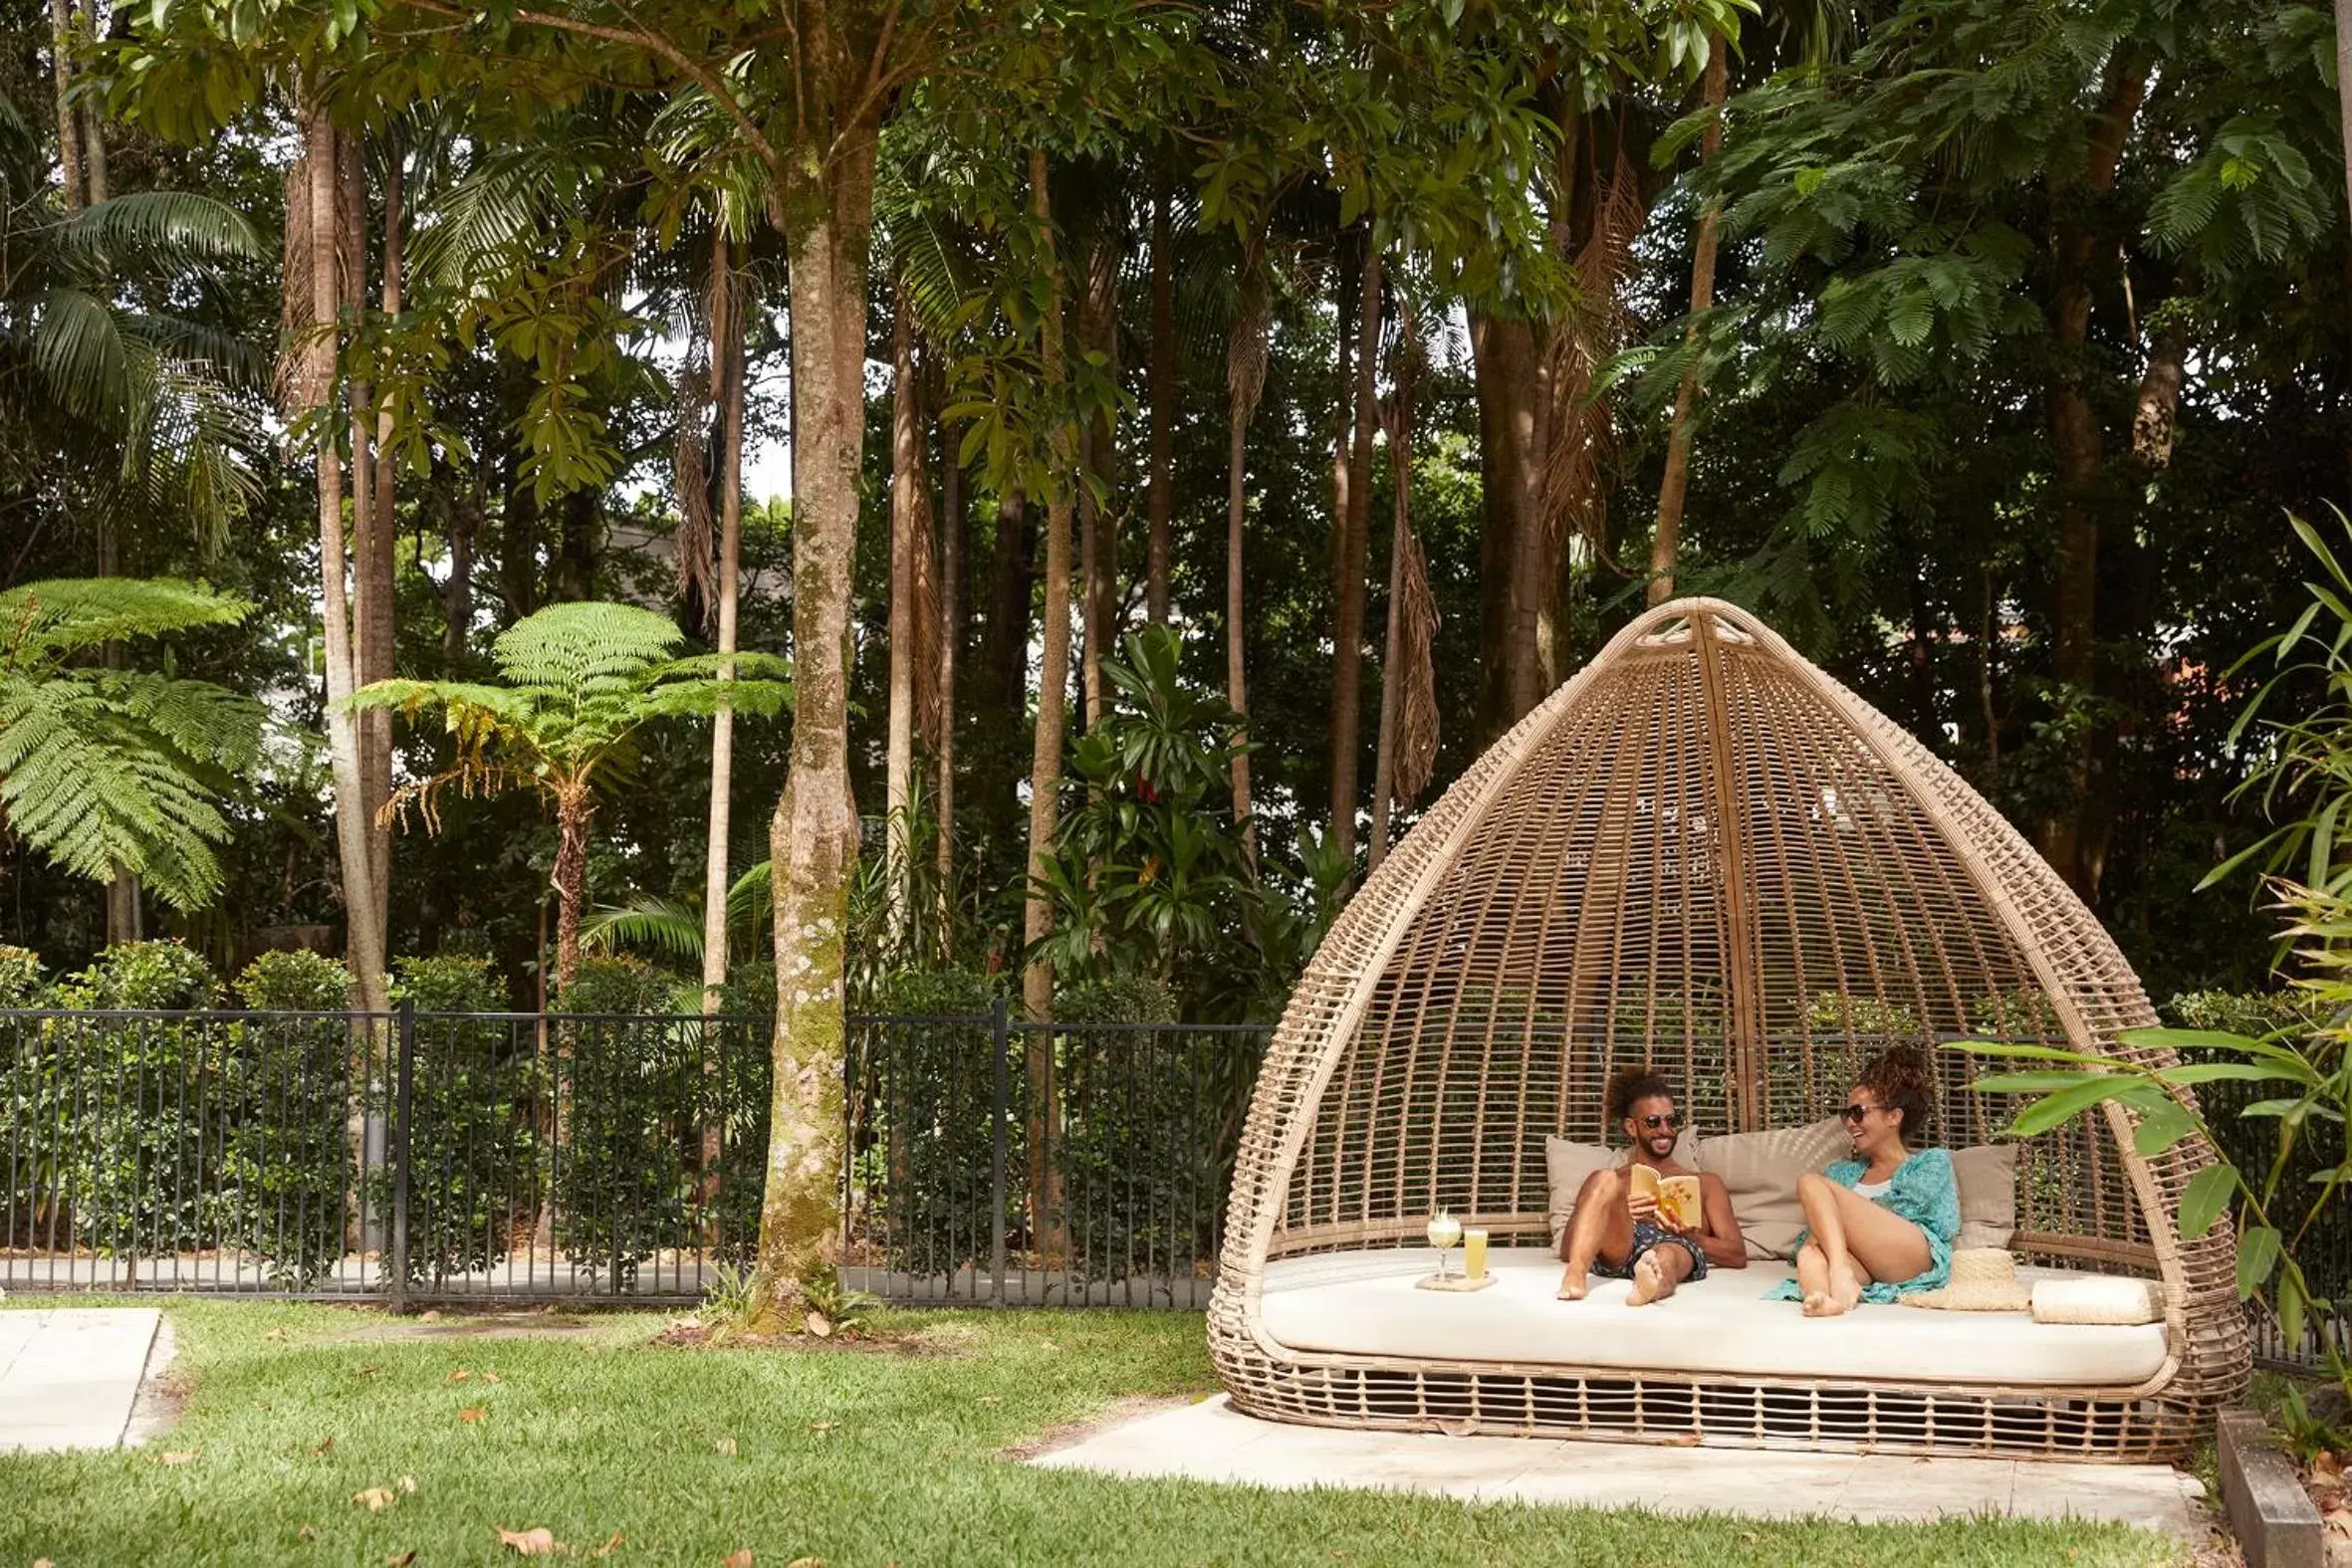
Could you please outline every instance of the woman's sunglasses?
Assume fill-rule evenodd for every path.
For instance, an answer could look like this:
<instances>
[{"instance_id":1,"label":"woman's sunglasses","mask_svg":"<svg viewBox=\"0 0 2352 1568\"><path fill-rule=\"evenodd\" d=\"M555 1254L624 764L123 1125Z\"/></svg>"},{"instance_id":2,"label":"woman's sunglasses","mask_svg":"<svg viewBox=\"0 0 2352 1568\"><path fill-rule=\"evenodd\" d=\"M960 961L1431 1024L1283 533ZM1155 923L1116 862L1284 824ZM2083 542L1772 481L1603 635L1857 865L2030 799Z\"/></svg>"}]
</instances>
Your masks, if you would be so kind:
<instances>
[{"instance_id":1,"label":"woman's sunglasses","mask_svg":"<svg viewBox=\"0 0 2352 1568\"><path fill-rule=\"evenodd\" d=\"M1838 1113L1846 1124L1858 1126L1870 1111L1882 1108L1877 1106L1848 1104Z\"/></svg>"},{"instance_id":2,"label":"woman's sunglasses","mask_svg":"<svg viewBox=\"0 0 2352 1568\"><path fill-rule=\"evenodd\" d=\"M1637 1118L1650 1131L1678 1129L1682 1126L1683 1119L1679 1112L1647 1115Z\"/></svg>"}]
</instances>

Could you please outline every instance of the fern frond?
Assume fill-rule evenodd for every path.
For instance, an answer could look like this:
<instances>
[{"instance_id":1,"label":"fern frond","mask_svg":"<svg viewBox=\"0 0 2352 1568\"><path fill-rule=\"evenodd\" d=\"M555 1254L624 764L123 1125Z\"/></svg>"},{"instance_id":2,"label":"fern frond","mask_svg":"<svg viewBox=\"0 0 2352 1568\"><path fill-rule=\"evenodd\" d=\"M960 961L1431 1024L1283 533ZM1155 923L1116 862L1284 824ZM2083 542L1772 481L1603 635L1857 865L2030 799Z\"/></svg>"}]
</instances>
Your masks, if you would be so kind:
<instances>
[{"instance_id":1,"label":"fern frond","mask_svg":"<svg viewBox=\"0 0 2352 1568\"><path fill-rule=\"evenodd\" d=\"M252 610L246 601L179 578L43 578L0 593L0 670L25 673L64 657L112 643L241 622Z\"/></svg>"}]
</instances>

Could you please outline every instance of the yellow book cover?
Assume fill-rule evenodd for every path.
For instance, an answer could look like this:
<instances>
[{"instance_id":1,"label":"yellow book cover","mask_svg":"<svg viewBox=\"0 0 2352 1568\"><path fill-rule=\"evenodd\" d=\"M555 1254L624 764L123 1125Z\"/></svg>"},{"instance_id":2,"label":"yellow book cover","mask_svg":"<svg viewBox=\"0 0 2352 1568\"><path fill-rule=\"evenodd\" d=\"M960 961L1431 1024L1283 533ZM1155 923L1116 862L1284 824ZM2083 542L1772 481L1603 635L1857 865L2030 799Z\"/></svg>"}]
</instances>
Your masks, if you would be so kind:
<instances>
[{"instance_id":1,"label":"yellow book cover","mask_svg":"<svg viewBox=\"0 0 2352 1568\"><path fill-rule=\"evenodd\" d=\"M1687 1229L1698 1229L1702 1219L1701 1183L1699 1177L1690 1175L1661 1177L1647 1166L1636 1164L1631 1169L1631 1190L1637 1193L1648 1193L1656 1199L1660 1210L1678 1226Z\"/></svg>"}]
</instances>

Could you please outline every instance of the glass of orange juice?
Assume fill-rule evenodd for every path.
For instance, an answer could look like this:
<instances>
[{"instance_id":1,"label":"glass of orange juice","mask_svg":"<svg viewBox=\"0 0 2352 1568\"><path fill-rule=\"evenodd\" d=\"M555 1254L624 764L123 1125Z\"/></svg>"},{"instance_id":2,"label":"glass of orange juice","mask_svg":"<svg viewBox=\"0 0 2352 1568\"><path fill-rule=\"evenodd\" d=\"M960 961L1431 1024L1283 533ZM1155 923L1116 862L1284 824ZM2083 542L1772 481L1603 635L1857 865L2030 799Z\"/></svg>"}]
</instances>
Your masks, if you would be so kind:
<instances>
[{"instance_id":1,"label":"glass of orange juice","mask_svg":"<svg viewBox=\"0 0 2352 1568\"><path fill-rule=\"evenodd\" d=\"M1463 1231L1463 1241L1466 1277L1476 1280L1485 1276L1488 1241L1487 1230L1474 1228Z\"/></svg>"}]
</instances>

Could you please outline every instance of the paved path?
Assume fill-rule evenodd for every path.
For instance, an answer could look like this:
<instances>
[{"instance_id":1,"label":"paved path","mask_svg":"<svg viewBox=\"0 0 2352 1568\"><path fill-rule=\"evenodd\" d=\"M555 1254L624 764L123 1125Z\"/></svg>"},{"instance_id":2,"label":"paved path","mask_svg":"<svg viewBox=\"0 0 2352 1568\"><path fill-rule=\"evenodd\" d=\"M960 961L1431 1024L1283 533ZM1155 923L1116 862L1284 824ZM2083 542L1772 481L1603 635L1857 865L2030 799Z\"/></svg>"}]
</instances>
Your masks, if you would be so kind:
<instances>
[{"instance_id":1,"label":"paved path","mask_svg":"<svg viewBox=\"0 0 2352 1568\"><path fill-rule=\"evenodd\" d=\"M158 1335L160 1312L151 1308L0 1310L0 1453L117 1447L123 1441Z\"/></svg>"},{"instance_id":2,"label":"paved path","mask_svg":"<svg viewBox=\"0 0 2352 1568\"><path fill-rule=\"evenodd\" d=\"M1222 1397L1098 1430L1077 1444L1037 1457L1036 1464L1137 1477L1184 1477L1291 1489L1317 1486L1387 1487L1468 1499L1718 1512L1762 1518L1823 1516L1876 1521L1988 1515L2114 1520L2201 1539L2200 1483L2164 1465L2123 1465L1840 1455L1336 1430L1266 1422L1240 1414Z\"/></svg>"}]
</instances>

